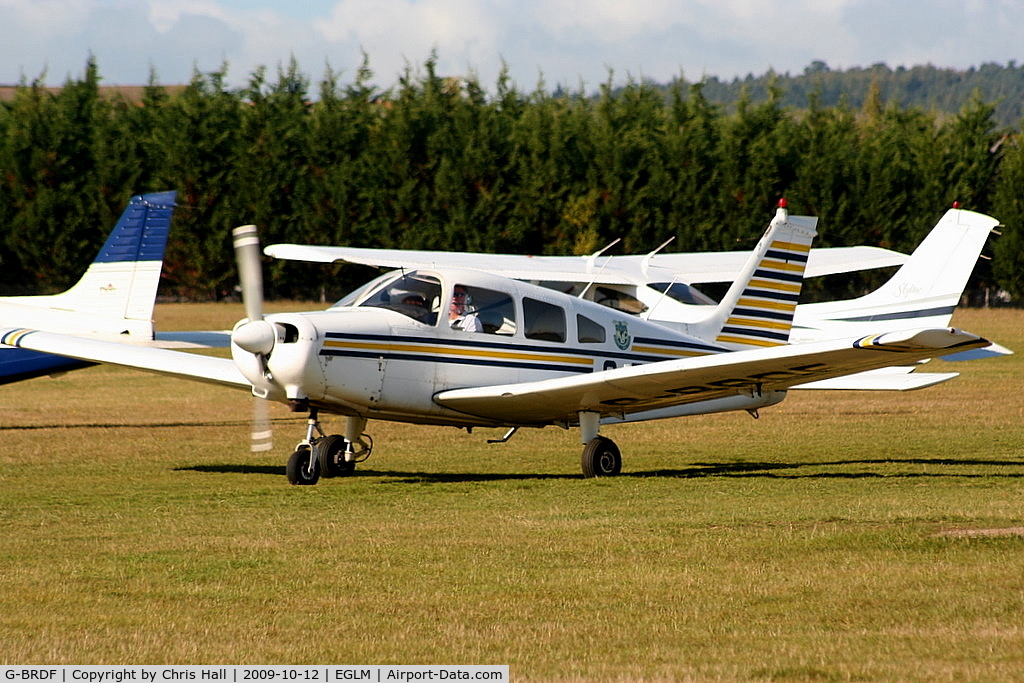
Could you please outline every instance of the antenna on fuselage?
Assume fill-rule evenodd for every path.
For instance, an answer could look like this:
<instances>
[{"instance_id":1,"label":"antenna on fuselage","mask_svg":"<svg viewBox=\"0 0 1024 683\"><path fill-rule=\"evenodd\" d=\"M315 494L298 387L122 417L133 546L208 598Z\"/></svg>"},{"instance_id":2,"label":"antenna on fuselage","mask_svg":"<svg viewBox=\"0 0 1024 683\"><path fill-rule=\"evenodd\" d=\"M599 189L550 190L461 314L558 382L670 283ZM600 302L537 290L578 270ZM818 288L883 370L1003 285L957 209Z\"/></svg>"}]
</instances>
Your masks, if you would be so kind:
<instances>
[{"instance_id":1,"label":"antenna on fuselage","mask_svg":"<svg viewBox=\"0 0 1024 683\"><path fill-rule=\"evenodd\" d=\"M646 255L642 261L641 267L641 271L645 278L649 275L648 270L652 258L674 240L676 236L672 236L655 249ZM673 272L671 281L656 302L647 310L640 317L645 320L649 320L653 311L665 298L668 292L677 280L677 275Z\"/></svg>"},{"instance_id":2,"label":"antenna on fuselage","mask_svg":"<svg viewBox=\"0 0 1024 683\"><path fill-rule=\"evenodd\" d=\"M598 257L613 246L620 242L621 238L616 239L601 249L587 257L587 272L595 276L601 273L610 261L606 260L597 273L593 273L593 268ZM584 288L576 298L583 298L591 286L596 282L593 278Z\"/></svg>"}]
</instances>

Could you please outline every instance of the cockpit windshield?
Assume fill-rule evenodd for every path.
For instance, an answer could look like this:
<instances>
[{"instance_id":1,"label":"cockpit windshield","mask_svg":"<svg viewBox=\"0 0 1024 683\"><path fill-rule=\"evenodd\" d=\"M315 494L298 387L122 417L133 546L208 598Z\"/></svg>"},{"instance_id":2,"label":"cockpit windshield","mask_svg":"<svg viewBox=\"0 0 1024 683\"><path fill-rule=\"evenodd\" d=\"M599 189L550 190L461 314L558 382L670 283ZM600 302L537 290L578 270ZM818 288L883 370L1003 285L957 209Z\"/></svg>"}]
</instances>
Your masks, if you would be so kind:
<instances>
[{"instance_id":1,"label":"cockpit windshield","mask_svg":"<svg viewBox=\"0 0 1024 683\"><path fill-rule=\"evenodd\" d=\"M417 271L393 271L383 275L360 287L339 300L332 308L355 306L377 307L392 310L429 325L436 324L441 291L440 280L435 276L421 273Z\"/></svg>"}]
</instances>

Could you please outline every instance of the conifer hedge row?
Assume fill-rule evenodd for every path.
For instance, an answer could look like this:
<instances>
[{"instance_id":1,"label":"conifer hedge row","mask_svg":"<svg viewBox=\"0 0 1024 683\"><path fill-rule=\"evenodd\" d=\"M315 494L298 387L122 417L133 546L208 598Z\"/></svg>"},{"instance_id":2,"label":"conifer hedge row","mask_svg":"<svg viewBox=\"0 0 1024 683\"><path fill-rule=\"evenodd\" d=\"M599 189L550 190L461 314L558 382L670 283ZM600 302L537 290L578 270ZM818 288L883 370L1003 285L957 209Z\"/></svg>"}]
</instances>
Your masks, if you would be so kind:
<instances>
[{"instance_id":1,"label":"conifer hedge row","mask_svg":"<svg viewBox=\"0 0 1024 683\"><path fill-rule=\"evenodd\" d=\"M596 96L518 90L503 73L490 91L475 80L443 78L432 55L421 71L407 70L391 90L376 88L366 61L348 83L328 69L315 92L294 61L271 78L259 68L240 89L226 86L226 70L196 74L186 88L170 89L151 82L139 102L103 95L96 61L88 61L84 75L54 92L37 83L21 85L0 108L0 285L4 292L55 292L77 279L131 195L176 188L179 203L165 261L163 294L192 299L218 298L232 292L236 278L229 233L236 224L256 223L265 243L280 242L545 254L590 253L619 237L618 253L643 253L674 237L671 252L751 248L784 195L793 212L820 216L818 246L872 244L910 252L952 202L999 217L1008 227L988 249L994 259L979 277L1024 299L1024 144L994 119L994 106L975 98L954 117L868 100L862 107L820 106L813 94L801 110L783 107L778 92L756 105L744 97L726 109L708 101L699 82L665 89L634 81L617 90L606 84ZM272 263L267 270L270 296L335 296L366 274L336 267ZM849 280L831 286L835 295L849 295Z\"/></svg>"}]
</instances>

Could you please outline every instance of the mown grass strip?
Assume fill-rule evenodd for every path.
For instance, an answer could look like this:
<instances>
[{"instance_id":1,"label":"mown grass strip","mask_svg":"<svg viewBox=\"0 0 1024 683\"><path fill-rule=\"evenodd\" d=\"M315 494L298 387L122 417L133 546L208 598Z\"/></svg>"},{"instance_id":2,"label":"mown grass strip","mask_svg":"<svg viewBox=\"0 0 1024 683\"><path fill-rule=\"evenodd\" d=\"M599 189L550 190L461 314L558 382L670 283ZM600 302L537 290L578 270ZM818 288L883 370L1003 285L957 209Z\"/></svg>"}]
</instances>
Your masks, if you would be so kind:
<instances>
[{"instance_id":1,"label":"mown grass strip","mask_svg":"<svg viewBox=\"0 0 1024 683\"><path fill-rule=\"evenodd\" d=\"M302 416L274 412L277 446L271 455L252 456L247 451L249 406L245 394L106 367L4 387L0 396L0 660L6 663L508 663L516 679L1014 679L1024 667L1024 537L999 530L1024 527L1024 356L958 365L960 379L912 394L795 394L754 421L744 413L673 420L608 430L624 450L624 476L610 480L581 480L577 434L554 429L524 430L506 445L486 445L484 433L372 423L376 454L354 476L302 489L285 484L283 462L304 428ZM1024 312L966 311L956 323L1024 352ZM192 307L171 307L187 328ZM228 305L216 315L241 315Z\"/></svg>"}]
</instances>

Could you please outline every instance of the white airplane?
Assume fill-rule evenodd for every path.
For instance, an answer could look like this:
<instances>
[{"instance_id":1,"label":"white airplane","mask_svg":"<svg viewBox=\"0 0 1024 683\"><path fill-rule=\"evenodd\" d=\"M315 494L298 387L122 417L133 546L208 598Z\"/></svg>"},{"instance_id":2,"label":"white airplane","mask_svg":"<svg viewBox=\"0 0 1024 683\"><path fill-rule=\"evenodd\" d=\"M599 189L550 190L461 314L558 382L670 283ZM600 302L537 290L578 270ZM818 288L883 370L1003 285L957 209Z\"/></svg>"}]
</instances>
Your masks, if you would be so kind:
<instances>
[{"instance_id":1,"label":"white airplane","mask_svg":"<svg viewBox=\"0 0 1024 683\"><path fill-rule=\"evenodd\" d=\"M705 319L717 303L694 287L701 284L734 281L750 253L736 252L660 254L667 243L648 255L601 257L602 251L589 256L538 256L430 251L410 251L288 244L269 245L264 252L274 258L312 262L344 262L392 268L472 268L538 284L603 304L648 320L679 326L684 331ZM813 341L861 334L863 330L880 331L901 329L911 326L947 326L988 237L998 224L995 218L964 210L949 209L911 256L884 249L865 246L810 250L804 278L894 266L901 267L885 285L868 295L844 301L801 304L796 308L791 341ZM815 225L814 217L789 216L790 222Z\"/></svg>"},{"instance_id":2,"label":"white airplane","mask_svg":"<svg viewBox=\"0 0 1024 683\"><path fill-rule=\"evenodd\" d=\"M610 476L620 472L622 460L617 444L600 433L601 425L736 410L751 412L780 402L793 387L990 345L984 338L951 328L923 328L796 344L787 343L814 225L806 220L792 220L781 207L726 295L704 320L692 323L689 332L522 281L474 269L421 268L397 270L377 278L328 310L263 316L259 245L254 225L235 229L235 245L247 316L232 331L232 360L13 327L0 328L0 343L95 362L109 363L238 388L309 414L306 434L288 460L287 475L292 484L314 484L320 477L350 474L372 451L372 440L363 432L369 419L452 426L509 428L502 442L521 427L579 427L583 449L581 463L584 476ZM318 420L321 412L346 416L344 435L324 435Z\"/></svg>"},{"instance_id":3,"label":"white airplane","mask_svg":"<svg viewBox=\"0 0 1024 683\"><path fill-rule=\"evenodd\" d=\"M132 198L95 259L80 280L66 292L49 296L20 296L0 298L0 320L17 320L22 324L38 329L101 337L117 337L133 341L148 341L154 339L153 310L175 199L175 191L139 195ZM0 347L0 385L40 376L57 374L92 363L21 349Z\"/></svg>"}]
</instances>

